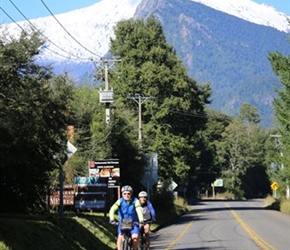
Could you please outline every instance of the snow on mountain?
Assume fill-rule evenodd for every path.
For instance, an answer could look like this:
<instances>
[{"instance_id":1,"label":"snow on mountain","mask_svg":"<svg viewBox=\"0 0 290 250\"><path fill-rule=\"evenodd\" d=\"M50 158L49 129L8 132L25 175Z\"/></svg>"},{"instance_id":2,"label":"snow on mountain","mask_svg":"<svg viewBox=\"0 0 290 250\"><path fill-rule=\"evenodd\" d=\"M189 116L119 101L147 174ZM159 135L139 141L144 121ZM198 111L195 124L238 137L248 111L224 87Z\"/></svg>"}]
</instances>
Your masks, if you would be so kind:
<instances>
[{"instance_id":1,"label":"snow on mountain","mask_svg":"<svg viewBox=\"0 0 290 250\"><path fill-rule=\"evenodd\" d=\"M108 51L110 38L113 36L113 28L117 22L123 19L128 19L133 17L135 10L140 2L142 0L103 0L93 5L80 9L57 15L40 18L30 20L34 27L43 34L44 39L49 39L43 48L43 52L41 56L47 60L65 60L69 59L78 61L83 60L95 60L100 58ZM7 25L10 34L19 34L20 29L15 23ZM19 22L17 23L24 28L31 26L28 21Z\"/></svg>"},{"instance_id":2,"label":"snow on mountain","mask_svg":"<svg viewBox=\"0 0 290 250\"><path fill-rule=\"evenodd\" d=\"M207 0L191 0L208 6L215 9L237 17L256 24L272 27L278 30L285 32L290 32L290 28L286 18L290 18L290 17L283 13L278 11L272 6L264 4L259 4L250 0Z\"/></svg>"},{"instance_id":3,"label":"snow on mountain","mask_svg":"<svg viewBox=\"0 0 290 250\"><path fill-rule=\"evenodd\" d=\"M113 29L117 22L123 19L128 19L134 16L135 11L137 7L142 0L103 0L91 6L61 14L42 18L32 19L29 21L43 34L43 38L47 40L40 57L48 61L58 61L69 60L84 61L97 60L105 54L109 48L110 37L113 37ZM273 7L262 4L258 4L250 0L191 0L203 4L215 9L257 24L269 26L285 32L290 32L290 29L287 20L287 16L283 13L276 11ZM13 35L19 34L20 29L16 24L12 23L13 24L3 25L3 27L7 26L9 33ZM23 27L31 26L28 20L17 24Z\"/></svg>"}]
</instances>

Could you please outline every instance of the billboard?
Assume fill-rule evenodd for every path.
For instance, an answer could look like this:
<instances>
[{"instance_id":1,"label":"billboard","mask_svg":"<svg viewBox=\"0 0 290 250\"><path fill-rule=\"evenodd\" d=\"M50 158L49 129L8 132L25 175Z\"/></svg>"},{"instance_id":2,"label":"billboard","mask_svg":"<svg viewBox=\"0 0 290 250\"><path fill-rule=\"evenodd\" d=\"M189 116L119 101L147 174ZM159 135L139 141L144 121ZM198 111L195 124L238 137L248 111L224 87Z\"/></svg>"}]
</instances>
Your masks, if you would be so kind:
<instances>
[{"instance_id":1,"label":"billboard","mask_svg":"<svg viewBox=\"0 0 290 250\"><path fill-rule=\"evenodd\" d=\"M63 205L68 206L73 206L74 204L74 189L73 185L65 185L63 189ZM53 193L52 193L49 198L49 205L52 206L59 206L60 204L60 193L61 192L57 191Z\"/></svg>"},{"instance_id":2,"label":"billboard","mask_svg":"<svg viewBox=\"0 0 290 250\"><path fill-rule=\"evenodd\" d=\"M107 191L107 178L102 177L98 176L75 176L74 179L75 190L74 197L74 207L75 209L83 211L88 210L93 210L104 211Z\"/></svg>"},{"instance_id":3,"label":"billboard","mask_svg":"<svg viewBox=\"0 0 290 250\"><path fill-rule=\"evenodd\" d=\"M119 159L105 159L103 160L90 161L89 164L89 175L90 177L101 178L107 178L108 189L109 188L115 188L120 186L120 172Z\"/></svg>"}]
</instances>

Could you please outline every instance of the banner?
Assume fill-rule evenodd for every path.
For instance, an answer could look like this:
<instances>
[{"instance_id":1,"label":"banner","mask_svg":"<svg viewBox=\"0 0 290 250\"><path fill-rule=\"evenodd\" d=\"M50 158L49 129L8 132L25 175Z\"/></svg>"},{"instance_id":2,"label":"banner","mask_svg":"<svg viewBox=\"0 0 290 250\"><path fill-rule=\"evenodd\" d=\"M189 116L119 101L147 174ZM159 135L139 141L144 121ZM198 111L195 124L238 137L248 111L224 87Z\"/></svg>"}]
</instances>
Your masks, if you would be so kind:
<instances>
[{"instance_id":1,"label":"banner","mask_svg":"<svg viewBox=\"0 0 290 250\"><path fill-rule=\"evenodd\" d=\"M106 159L102 160L90 161L89 166L89 173L90 177L101 178L107 178L108 189L109 188L115 188L120 186L120 172L119 159Z\"/></svg>"}]
</instances>

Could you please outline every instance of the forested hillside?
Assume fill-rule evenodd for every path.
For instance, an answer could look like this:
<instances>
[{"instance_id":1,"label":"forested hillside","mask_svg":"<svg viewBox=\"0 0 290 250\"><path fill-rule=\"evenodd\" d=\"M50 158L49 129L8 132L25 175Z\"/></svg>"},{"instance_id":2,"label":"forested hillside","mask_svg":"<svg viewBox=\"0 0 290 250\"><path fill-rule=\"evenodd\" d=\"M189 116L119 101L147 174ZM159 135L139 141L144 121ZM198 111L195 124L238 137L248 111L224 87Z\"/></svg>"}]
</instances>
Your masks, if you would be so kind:
<instances>
[{"instance_id":1,"label":"forested hillside","mask_svg":"<svg viewBox=\"0 0 290 250\"><path fill-rule=\"evenodd\" d=\"M233 199L238 198L263 197L270 193L270 183L275 180L282 186L277 193L281 196L285 195L289 170L289 157L281 157L281 152L288 156L289 122L288 116L289 88L289 57L279 53L270 55L272 66L281 83L281 89L275 102L276 114L281 127L268 130L260 125L261 118L258 109L250 104L244 103L239 110L239 115L233 117L207 107L212 94L210 86L198 82L188 74L185 67L172 46L167 43L161 24L152 16L145 20L124 20L118 23L115 30L115 37L111 41L111 55L122 60L114 65L108 72L102 71L95 76L102 82L103 89L109 83L114 92L114 102L108 105L100 102L99 87L90 84L84 85L76 85L65 75L54 75L50 69L36 64L34 59L43 43L37 33L23 33L20 38L11 41L1 34L0 47L0 67L2 73L0 77L0 122L1 198L5 205L1 207L1 213L39 213L48 212L47 195L51 192L59 189L59 178L64 171L64 184L73 184L73 176L88 176L88 160L116 158L120 160L121 178L121 185L131 184L136 192L146 189L140 182L144 173L143 153L153 152L158 155L158 177L162 183L162 187L152 186L149 191L159 195L170 195L167 184L174 180L178 185L179 194L188 198L211 192L211 185L217 179L222 179L224 183L220 190ZM68 160L66 144L68 139L78 148L77 152ZM272 133L283 137L283 147L278 148L271 137ZM143 101L141 107L130 97L137 96ZM73 137L66 129L69 125L74 127ZM110 120L105 119L109 108Z\"/></svg>"},{"instance_id":2,"label":"forested hillside","mask_svg":"<svg viewBox=\"0 0 290 250\"><path fill-rule=\"evenodd\" d=\"M262 124L269 128L273 119L273 111L271 102L275 95L274 88L279 87L279 83L278 79L271 69L271 65L268 59L268 53L278 51L286 55L290 55L290 47L287 40L288 35L273 28L255 24L213 9L193 1L171 0L172 1L161 2L147 1L145 5L139 7L134 18L145 18L153 13L162 25L168 43L172 45L188 70L188 74L193 77L199 82L210 82L212 89L212 102L211 107L231 115L237 115L241 106L245 102L257 107L262 119Z\"/></svg>"}]
</instances>

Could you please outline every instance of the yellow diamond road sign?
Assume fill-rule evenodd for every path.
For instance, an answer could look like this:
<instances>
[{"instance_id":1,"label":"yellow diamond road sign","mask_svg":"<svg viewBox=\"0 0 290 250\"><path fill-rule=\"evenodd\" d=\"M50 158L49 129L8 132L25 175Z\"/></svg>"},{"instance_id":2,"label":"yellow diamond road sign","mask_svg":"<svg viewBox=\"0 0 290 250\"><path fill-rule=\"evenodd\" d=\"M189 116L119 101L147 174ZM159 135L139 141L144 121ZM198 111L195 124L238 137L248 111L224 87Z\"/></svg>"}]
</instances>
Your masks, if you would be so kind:
<instances>
[{"instance_id":1,"label":"yellow diamond road sign","mask_svg":"<svg viewBox=\"0 0 290 250\"><path fill-rule=\"evenodd\" d=\"M277 182L273 182L271 185L271 189L275 191L279 188L279 186Z\"/></svg>"}]
</instances>

